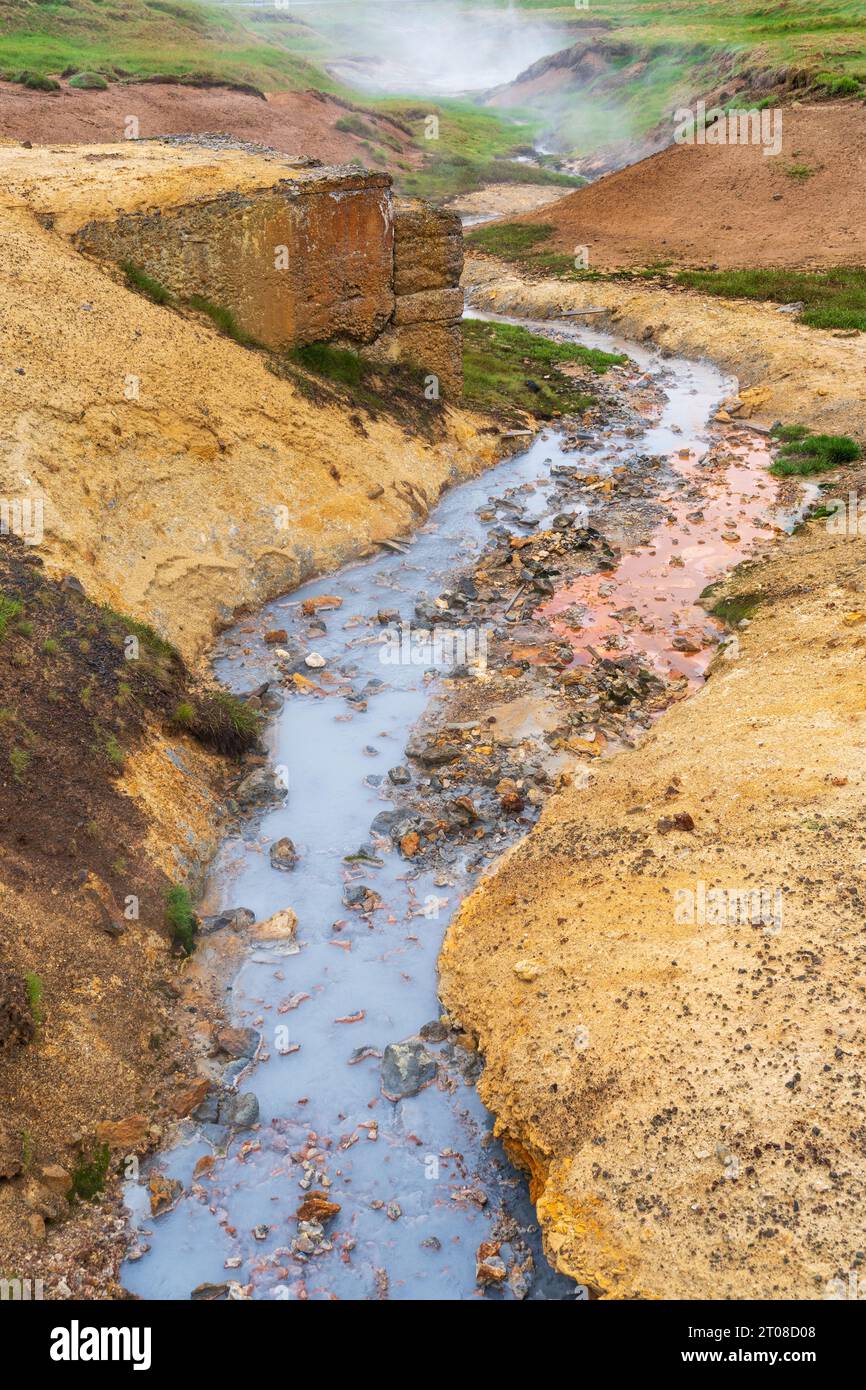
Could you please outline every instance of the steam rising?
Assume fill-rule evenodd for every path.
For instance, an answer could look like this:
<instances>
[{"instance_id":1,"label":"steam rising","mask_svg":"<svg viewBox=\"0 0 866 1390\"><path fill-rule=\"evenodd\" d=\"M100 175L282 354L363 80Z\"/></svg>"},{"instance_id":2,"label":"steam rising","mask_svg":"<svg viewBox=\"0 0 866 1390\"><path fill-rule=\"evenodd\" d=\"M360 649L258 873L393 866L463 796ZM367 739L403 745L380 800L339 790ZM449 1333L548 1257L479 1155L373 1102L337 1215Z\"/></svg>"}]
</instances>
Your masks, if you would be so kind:
<instances>
[{"instance_id":1,"label":"steam rising","mask_svg":"<svg viewBox=\"0 0 866 1390\"><path fill-rule=\"evenodd\" d=\"M562 35L552 26L536 22L508 1L501 5L480 7L462 0L359 0L312 3L296 0L293 6L310 26L328 35L342 56L329 65L331 72L347 83L371 91L436 94L446 96L483 91L509 81L537 59L562 48Z\"/></svg>"}]
</instances>

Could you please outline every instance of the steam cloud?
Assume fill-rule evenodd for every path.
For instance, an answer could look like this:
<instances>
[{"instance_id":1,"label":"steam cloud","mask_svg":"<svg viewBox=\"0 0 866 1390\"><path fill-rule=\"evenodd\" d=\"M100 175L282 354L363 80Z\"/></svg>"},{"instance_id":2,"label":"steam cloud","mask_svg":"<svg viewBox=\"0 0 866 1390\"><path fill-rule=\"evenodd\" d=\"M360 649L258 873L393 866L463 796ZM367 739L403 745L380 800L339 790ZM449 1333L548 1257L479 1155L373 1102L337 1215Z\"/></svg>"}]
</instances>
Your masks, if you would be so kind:
<instances>
[{"instance_id":1,"label":"steam cloud","mask_svg":"<svg viewBox=\"0 0 866 1390\"><path fill-rule=\"evenodd\" d=\"M343 56L328 65L333 73L353 85L379 91L449 95L483 91L509 81L536 60L562 47L562 34L553 27L533 20L511 3L481 6L462 0L336 0L296 0L289 11L314 28L327 33Z\"/></svg>"}]
</instances>

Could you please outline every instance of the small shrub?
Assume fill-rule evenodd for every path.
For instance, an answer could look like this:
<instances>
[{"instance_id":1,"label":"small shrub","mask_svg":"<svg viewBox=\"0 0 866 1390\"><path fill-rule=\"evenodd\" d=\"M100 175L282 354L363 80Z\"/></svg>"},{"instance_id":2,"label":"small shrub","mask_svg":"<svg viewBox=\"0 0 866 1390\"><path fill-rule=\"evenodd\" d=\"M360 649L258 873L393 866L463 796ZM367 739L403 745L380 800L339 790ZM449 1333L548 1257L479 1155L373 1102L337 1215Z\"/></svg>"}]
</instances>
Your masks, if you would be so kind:
<instances>
[{"instance_id":1,"label":"small shrub","mask_svg":"<svg viewBox=\"0 0 866 1390\"><path fill-rule=\"evenodd\" d=\"M91 1200L103 1190L110 1163L110 1150L107 1143L97 1147L89 1159L83 1159L72 1171L72 1181L69 1196L70 1204L76 1200L83 1201Z\"/></svg>"},{"instance_id":2,"label":"small shrub","mask_svg":"<svg viewBox=\"0 0 866 1390\"><path fill-rule=\"evenodd\" d=\"M168 891L166 903L166 922L171 932L173 940L183 951L188 956L193 953L198 926L198 920L192 908L192 902L188 889L182 885L175 885Z\"/></svg>"},{"instance_id":3,"label":"small shrub","mask_svg":"<svg viewBox=\"0 0 866 1390\"><path fill-rule=\"evenodd\" d=\"M56 656L60 654L61 650L60 644L55 638L46 638L42 645L42 653L46 656Z\"/></svg>"}]
</instances>

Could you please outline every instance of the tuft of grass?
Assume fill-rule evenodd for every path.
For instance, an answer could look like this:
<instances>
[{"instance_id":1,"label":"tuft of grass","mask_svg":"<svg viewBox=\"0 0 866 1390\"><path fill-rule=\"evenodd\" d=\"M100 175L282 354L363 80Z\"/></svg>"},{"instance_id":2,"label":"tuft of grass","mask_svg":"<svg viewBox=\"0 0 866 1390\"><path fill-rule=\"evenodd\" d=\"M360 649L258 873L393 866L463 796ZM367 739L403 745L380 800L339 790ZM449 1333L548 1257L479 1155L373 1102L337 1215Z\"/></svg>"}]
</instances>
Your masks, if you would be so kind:
<instances>
[{"instance_id":1,"label":"tuft of grass","mask_svg":"<svg viewBox=\"0 0 866 1390\"><path fill-rule=\"evenodd\" d=\"M175 304L175 298L166 287L143 271L132 262L124 259L119 264L126 278L127 283L130 288L142 294L153 302L159 305L171 305Z\"/></svg>"},{"instance_id":2,"label":"tuft of grass","mask_svg":"<svg viewBox=\"0 0 866 1390\"><path fill-rule=\"evenodd\" d=\"M261 714L225 690L206 693L181 702L175 709L171 722L176 727L188 732L205 745L225 755L237 757L257 746L263 723Z\"/></svg>"},{"instance_id":3,"label":"tuft of grass","mask_svg":"<svg viewBox=\"0 0 866 1390\"><path fill-rule=\"evenodd\" d=\"M675 277L675 283L714 296L786 303L802 302L805 306L798 320L810 327L866 330L866 266L848 266L814 272L783 270L680 271Z\"/></svg>"},{"instance_id":4,"label":"tuft of grass","mask_svg":"<svg viewBox=\"0 0 866 1390\"><path fill-rule=\"evenodd\" d=\"M186 302L188 306L207 315L221 333L227 336L240 345L246 347L260 347L257 340L241 328L233 311L227 308L215 304L203 296L195 295L188 298Z\"/></svg>"},{"instance_id":5,"label":"tuft of grass","mask_svg":"<svg viewBox=\"0 0 866 1390\"><path fill-rule=\"evenodd\" d=\"M58 93L61 89L60 82L42 73L23 72L19 78L20 84L29 90L47 93Z\"/></svg>"},{"instance_id":6,"label":"tuft of grass","mask_svg":"<svg viewBox=\"0 0 866 1390\"><path fill-rule=\"evenodd\" d=\"M9 757L15 782L21 783L27 770L31 761L32 755L28 749L18 747L14 747L11 751Z\"/></svg>"},{"instance_id":7,"label":"tuft of grass","mask_svg":"<svg viewBox=\"0 0 866 1390\"><path fill-rule=\"evenodd\" d=\"M44 1021L43 995L44 995L43 983L39 975L29 971L24 977L26 993L31 1014L36 1029L40 1028Z\"/></svg>"},{"instance_id":8,"label":"tuft of grass","mask_svg":"<svg viewBox=\"0 0 866 1390\"><path fill-rule=\"evenodd\" d=\"M24 606L20 600L8 597L0 592L0 642L4 639L7 633L9 624L20 617Z\"/></svg>"},{"instance_id":9,"label":"tuft of grass","mask_svg":"<svg viewBox=\"0 0 866 1390\"><path fill-rule=\"evenodd\" d=\"M191 897L187 888L182 885L175 885L167 892L165 918L172 935L173 940L187 956L193 954L198 928L198 920L193 910Z\"/></svg>"},{"instance_id":10,"label":"tuft of grass","mask_svg":"<svg viewBox=\"0 0 866 1390\"><path fill-rule=\"evenodd\" d=\"M81 72L76 74L69 79L69 86L74 89L87 90L107 90L109 85L106 79L98 73L88 72Z\"/></svg>"},{"instance_id":11,"label":"tuft of grass","mask_svg":"<svg viewBox=\"0 0 866 1390\"><path fill-rule=\"evenodd\" d=\"M171 722L180 729L190 729L195 721L195 709L192 703L188 701L182 701L176 708L173 713Z\"/></svg>"},{"instance_id":12,"label":"tuft of grass","mask_svg":"<svg viewBox=\"0 0 866 1390\"><path fill-rule=\"evenodd\" d=\"M129 637L136 638L139 646L152 656L166 659L178 663L180 658L176 648L150 625L119 611L106 604L102 606L101 612L108 628L114 631L118 638L125 639Z\"/></svg>"},{"instance_id":13,"label":"tuft of grass","mask_svg":"<svg viewBox=\"0 0 866 1390\"><path fill-rule=\"evenodd\" d=\"M90 1201L104 1189L110 1163L110 1150L107 1143L97 1147L88 1159L82 1159L73 1170L71 1176L71 1185L68 1199L71 1204L77 1201Z\"/></svg>"},{"instance_id":14,"label":"tuft of grass","mask_svg":"<svg viewBox=\"0 0 866 1390\"><path fill-rule=\"evenodd\" d=\"M344 386L357 387L361 385L371 370L371 365L362 358L360 354L350 349L335 347L326 342L316 342L291 350L287 355L290 361L308 371Z\"/></svg>"},{"instance_id":15,"label":"tuft of grass","mask_svg":"<svg viewBox=\"0 0 866 1390\"><path fill-rule=\"evenodd\" d=\"M769 471L776 477L797 476L807 476L827 471L842 464L857 461L862 455L862 448L852 437L822 434L811 434L800 426L776 427L775 436L786 441Z\"/></svg>"},{"instance_id":16,"label":"tuft of grass","mask_svg":"<svg viewBox=\"0 0 866 1390\"><path fill-rule=\"evenodd\" d=\"M798 424L792 425L780 425L774 427L772 431L773 437L784 443L788 443L804 439L809 433L807 427Z\"/></svg>"},{"instance_id":17,"label":"tuft of grass","mask_svg":"<svg viewBox=\"0 0 866 1390\"><path fill-rule=\"evenodd\" d=\"M105 737L104 744L104 749L111 763L118 769L122 769L125 762L126 754L119 742L115 733L111 732Z\"/></svg>"},{"instance_id":18,"label":"tuft of grass","mask_svg":"<svg viewBox=\"0 0 866 1390\"><path fill-rule=\"evenodd\" d=\"M803 163L792 163L785 167L784 171L787 177L800 182L804 182L818 172L817 168Z\"/></svg>"}]
</instances>

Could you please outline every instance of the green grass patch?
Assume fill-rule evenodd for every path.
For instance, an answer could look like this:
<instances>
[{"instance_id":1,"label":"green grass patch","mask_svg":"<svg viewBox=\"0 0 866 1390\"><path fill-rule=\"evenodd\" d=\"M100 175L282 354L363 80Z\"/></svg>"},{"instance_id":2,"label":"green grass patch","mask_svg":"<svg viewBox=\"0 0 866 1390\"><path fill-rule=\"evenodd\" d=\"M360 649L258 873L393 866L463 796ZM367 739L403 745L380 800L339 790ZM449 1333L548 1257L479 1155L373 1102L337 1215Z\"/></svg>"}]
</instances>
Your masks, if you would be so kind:
<instances>
[{"instance_id":1,"label":"green grass patch","mask_svg":"<svg viewBox=\"0 0 866 1390\"><path fill-rule=\"evenodd\" d=\"M113 766L120 770L124 766L126 755L115 733L110 732L105 736L103 745L105 753Z\"/></svg>"},{"instance_id":2,"label":"green grass patch","mask_svg":"<svg viewBox=\"0 0 866 1390\"><path fill-rule=\"evenodd\" d=\"M32 754L30 750L15 746L10 752L9 759L15 781L19 783L23 781L24 777L32 759Z\"/></svg>"},{"instance_id":3,"label":"green grass patch","mask_svg":"<svg viewBox=\"0 0 866 1390\"><path fill-rule=\"evenodd\" d=\"M160 305L171 305L175 303L175 299L171 292L159 282L128 260L120 261L120 267L126 277L127 285L132 289L142 294L153 302Z\"/></svg>"},{"instance_id":4,"label":"green grass patch","mask_svg":"<svg viewBox=\"0 0 866 1390\"><path fill-rule=\"evenodd\" d=\"M732 628L736 628L742 620L751 618L764 599L763 595L754 592L733 595L718 600L709 610L711 615Z\"/></svg>"},{"instance_id":5,"label":"green grass patch","mask_svg":"<svg viewBox=\"0 0 866 1390\"><path fill-rule=\"evenodd\" d=\"M240 327L235 314L232 310L215 304L203 296L190 296L186 302L190 307L208 316L218 330L238 344L245 347L260 347L257 340Z\"/></svg>"},{"instance_id":6,"label":"green grass patch","mask_svg":"<svg viewBox=\"0 0 866 1390\"><path fill-rule=\"evenodd\" d=\"M474 230L467 234L466 239L468 243L489 254L508 260L522 259L537 248L539 243L549 240L555 230L551 224L494 223Z\"/></svg>"},{"instance_id":7,"label":"green grass patch","mask_svg":"<svg viewBox=\"0 0 866 1390\"><path fill-rule=\"evenodd\" d=\"M288 359L305 370L344 386L359 387L372 370L371 365L358 353L350 349L335 347L326 342L317 342L291 350L287 355Z\"/></svg>"},{"instance_id":8,"label":"green grass patch","mask_svg":"<svg viewBox=\"0 0 866 1390\"><path fill-rule=\"evenodd\" d=\"M866 330L866 266L850 266L814 272L779 270L682 271L675 276L675 283L709 295L784 303L802 302L804 307L799 320L811 327Z\"/></svg>"},{"instance_id":9,"label":"green grass patch","mask_svg":"<svg viewBox=\"0 0 866 1390\"><path fill-rule=\"evenodd\" d=\"M10 623L18 619L23 611L23 605L20 600L7 597L6 595L0 594L0 642L6 637Z\"/></svg>"},{"instance_id":10,"label":"green grass patch","mask_svg":"<svg viewBox=\"0 0 866 1390\"><path fill-rule=\"evenodd\" d=\"M599 352L576 343L558 342L530 332L521 326L470 320L464 322L464 399L468 404L481 409L513 416L517 410L544 418L581 412L594 403L594 398L559 369L567 363L577 363L598 374L625 361L623 356Z\"/></svg>"},{"instance_id":11,"label":"green grass patch","mask_svg":"<svg viewBox=\"0 0 866 1390\"><path fill-rule=\"evenodd\" d=\"M175 885L167 892L165 919L173 940L187 956L192 955L195 945L195 940L198 930L198 920L193 910L191 898L188 889L182 885Z\"/></svg>"},{"instance_id":12,"label":"green grass patch","mask_svg":"<svg viewBox=\"0 0 866 1390\"><path fill-rule=\"evenodd\" d=\"M69 84L71 88L83 90L107 90L109 85L107 81L101 74L90 72L81 72L70 77Z\"/></svg>"},{"instance_id":13,"label":"green grass patch","mask_svg":"<svg viewBox=\"0 0 866 1390\"><path fill-rule=\"evenodd\" d=\"M178 663L180 658L176 648L150 625L112 608L108 605L103 605L100 611L108 630L125 646L128 638L135 638L139 652L143 649L149 655Z\"/></svg>"},{"instance_id":14,"label":"green grass patch","mask_svg":"<svg viewBox=\"0 0 866 1390\"><path fill-rule=\"evenodd\" d=\"M44 991L42 979L36 973L28 972L24 978L28 1004L35 1027L39 1029L44 1021L44 1007L43 1003Z\"/></svg>"},{"instance_id":15,"label":"green grass patch","mask_svg":"<svg viewBox=\"0 0 866 1390\"><path fill-rule=\"evenodd\" d=\"M171 722L174 727L189 733L205 745L225 755L236 757L257 747L263 725L263 718L260 713L227 691L213 691L179 702L173 713Z\"/></svg>"},{"instance_id":16,"label":"green grass patch","mask_svg":"<svg viewBox=\"0 0 866 1390\"><path fill-rule=\"evenodd\" d=\"M773 432L777 438L787 439L769 471L776 477L797 476L808 476L827 471L845 463L856 462L862 455L862 450L858 442L847 436L812 434L798 426L780 428Z\"/></svg>"}]
</instances>

